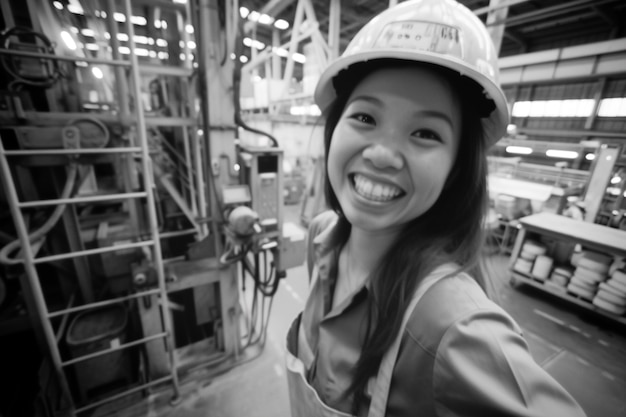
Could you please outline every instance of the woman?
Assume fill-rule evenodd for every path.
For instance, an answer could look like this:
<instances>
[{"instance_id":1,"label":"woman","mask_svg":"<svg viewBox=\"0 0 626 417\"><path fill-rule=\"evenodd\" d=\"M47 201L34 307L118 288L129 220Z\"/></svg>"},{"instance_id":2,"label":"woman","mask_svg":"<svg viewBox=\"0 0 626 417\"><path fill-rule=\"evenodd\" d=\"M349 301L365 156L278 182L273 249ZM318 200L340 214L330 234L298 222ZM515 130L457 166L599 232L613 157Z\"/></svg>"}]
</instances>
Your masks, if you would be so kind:
<instances>
[{"instance_id":1,"label":"woman","mask_svg":"<svg viewBox=\"0 0 626 417\"><path fill-rule=\"evenodd\" d=\"M360 31L342 56L323 73L314 95L326 118L325 141L327 169L325 194L332 210L313 219L309 231L309 265L312 281L305 308L288 334L288 366L291 404L293 416L474 416L584 416L582 410L563 388L533 361L518 326L509 315L487 298L477 264L482 240L481 222L486 209L486 150L504 134L508 120L507 101L497 83L496 55L484 25L467 9L452 0L416 0L404 2L380 14Z\"/></svg>"}]
</instances>

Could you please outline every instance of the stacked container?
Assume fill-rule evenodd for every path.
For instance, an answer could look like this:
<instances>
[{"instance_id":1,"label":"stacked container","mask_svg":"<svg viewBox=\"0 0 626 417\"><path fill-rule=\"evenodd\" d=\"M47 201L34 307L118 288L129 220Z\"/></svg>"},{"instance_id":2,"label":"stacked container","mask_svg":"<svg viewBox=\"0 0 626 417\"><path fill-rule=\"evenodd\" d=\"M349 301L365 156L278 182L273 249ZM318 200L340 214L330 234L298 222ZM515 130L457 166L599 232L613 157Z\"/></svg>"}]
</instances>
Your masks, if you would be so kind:
<instances>
[{"instance_id":1,"label":"stacked container","mask_svg":"<svg viewBox=\"0 0 626 417\"><path fill-rule=\"evenodd\" d=\"M571 278L567 287L567 291L579 297L591 302L594 298L598 289L600 283L603 283L608 277L609 270L612 260L609 256L589 251L584 251L578 261L573 277Z\"/></svg>"},{"instance_id":2,"label":"stacked container","mask_svg":"<svg viewBox=\"0 0 626 417\"><path fill-rule=\"evenodd\" d=\"M618 315L624 315L626 312L626 271L622 270L615 270L606 282L600 282L598 290L593 300L593 304L597 307L605 311Z\"/></svg>"}]
</instances>

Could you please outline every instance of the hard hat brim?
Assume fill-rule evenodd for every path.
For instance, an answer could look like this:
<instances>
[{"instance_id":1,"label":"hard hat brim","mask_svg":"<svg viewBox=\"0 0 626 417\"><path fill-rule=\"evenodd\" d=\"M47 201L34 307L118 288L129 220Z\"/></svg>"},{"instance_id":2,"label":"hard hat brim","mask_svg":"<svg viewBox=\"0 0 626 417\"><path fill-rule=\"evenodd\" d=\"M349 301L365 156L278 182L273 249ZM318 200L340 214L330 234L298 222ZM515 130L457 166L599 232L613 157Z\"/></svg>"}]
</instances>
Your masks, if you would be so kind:
<instances>
[{"instance_id":1,"label":"hard hat brim","mask_svg":"<svg viewBox=\"0 0 626 417\"><path fill-rule=\"evenodd\" d=\"M468 77L477 83L484 89L487 96L494 101L495 108L489 116L481 119L486 141L488 146L492 146L505 135L509 121L509 112L506 97L500 87L494 83L488 76L474 69L461 60L454 57L423 51L417 52L413 50L403 51L404 50L386 51L376 50L372 51L366 51L339 58L329 65L322 74L319 80L314 93L314 99L323 114L336 98L336 93L333 84L333 79L342 71L357 63L363 63L379 59L396 59L408 61L428 63L441 66L456 71L461 75Z\"/></svg>"}]
</instances>

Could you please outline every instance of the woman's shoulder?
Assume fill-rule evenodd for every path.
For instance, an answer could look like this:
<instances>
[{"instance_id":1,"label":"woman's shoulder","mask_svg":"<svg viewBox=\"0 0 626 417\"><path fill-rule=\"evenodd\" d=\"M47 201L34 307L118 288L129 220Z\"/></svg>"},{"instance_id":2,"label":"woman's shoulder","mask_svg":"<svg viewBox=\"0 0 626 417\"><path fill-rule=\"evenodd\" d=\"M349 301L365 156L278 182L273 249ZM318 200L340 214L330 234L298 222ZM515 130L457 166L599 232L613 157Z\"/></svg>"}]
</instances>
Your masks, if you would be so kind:
<instances>
[{"instance_id":1,"label":"woman's shoulder","mask_svg":"<svg viewBox=\"0 0 626 417\"><path fill-rule=\"evenodd\" d=\"M406 330L412 338L430 353L435 354L442 339L450 328L473 321L483 321L488 327L490 322L499 328L503 324L515 333L521 334L521 330L510 315L488 297L478 283L466 273L459 273L441 279L426 292L411 314L407 324Z\"/></svg>"}]
</instances>

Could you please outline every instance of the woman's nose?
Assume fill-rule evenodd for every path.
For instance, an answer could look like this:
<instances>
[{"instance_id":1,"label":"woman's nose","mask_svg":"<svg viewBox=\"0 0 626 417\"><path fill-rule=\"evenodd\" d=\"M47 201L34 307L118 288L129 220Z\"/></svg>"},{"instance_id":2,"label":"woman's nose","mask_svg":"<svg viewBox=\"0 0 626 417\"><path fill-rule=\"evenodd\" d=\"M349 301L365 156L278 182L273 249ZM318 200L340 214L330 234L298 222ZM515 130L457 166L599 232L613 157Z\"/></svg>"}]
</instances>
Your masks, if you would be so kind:
<instances>
[{"instance_id":1,"label":"woman's nose","mask_svg":"<svg viewBox=\"0 0 626 417\"><path fill-rule=\"evenodd\" d=\"M402 156L396 151L388 147L381 144L376 144L366 148L362 153L363 158L370 161L377 169L393 168L398 170L402 168L404 164Z\"/></svg>"}]
</instances>

